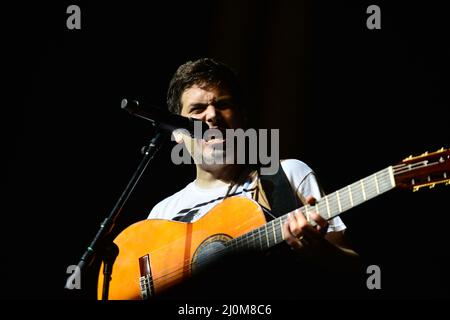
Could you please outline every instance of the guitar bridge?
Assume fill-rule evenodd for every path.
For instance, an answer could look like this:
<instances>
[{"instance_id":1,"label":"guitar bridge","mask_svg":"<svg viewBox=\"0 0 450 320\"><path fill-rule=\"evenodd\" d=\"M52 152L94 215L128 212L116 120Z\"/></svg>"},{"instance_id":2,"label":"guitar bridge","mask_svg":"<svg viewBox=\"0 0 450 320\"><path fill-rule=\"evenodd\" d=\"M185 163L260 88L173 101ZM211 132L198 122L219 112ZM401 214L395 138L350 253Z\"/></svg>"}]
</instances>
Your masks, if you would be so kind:
<instances>
[{"instance_id":1,"label":"guitar bridge","mask_svg":"<svg viewBox=\"0 0 450 320\"><path fill-rule=\"evenodd\" d=\"M144 256L139 258L140 276L139 281L141 293L141 299L146 300L153 296L154 292L154 288L152 276L151 272L150 261L149 255L148 254Z\"/></svg>"}]
</instances>

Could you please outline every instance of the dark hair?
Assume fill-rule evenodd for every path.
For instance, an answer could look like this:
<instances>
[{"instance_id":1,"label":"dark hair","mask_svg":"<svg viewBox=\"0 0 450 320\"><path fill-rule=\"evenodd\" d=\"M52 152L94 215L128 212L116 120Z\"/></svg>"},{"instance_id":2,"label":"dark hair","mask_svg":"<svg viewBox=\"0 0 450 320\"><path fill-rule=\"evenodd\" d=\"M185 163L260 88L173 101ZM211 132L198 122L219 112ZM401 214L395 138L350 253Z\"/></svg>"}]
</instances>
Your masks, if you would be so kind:
<instances>
[{"instance_id":1,"label":"dark hair","mask_svg":"<svg viewBox=\"0 0 450 320\"><path fill-rule=\"evenodd\" d=\"M179 67L170 81L169 88L167 94L167 104L170 111L175 113L180 114L182 109L181 101L181 97L184 91L192 86L197 85L202 88L207 88L211 86L218 86L225 87L233 97L236 104L239 105L241 97L241 90L239 82L235 72L231 68L224 64L216 61L210 58L202 58L195 61L189 61Z\"/></svg>"}]
</instances>

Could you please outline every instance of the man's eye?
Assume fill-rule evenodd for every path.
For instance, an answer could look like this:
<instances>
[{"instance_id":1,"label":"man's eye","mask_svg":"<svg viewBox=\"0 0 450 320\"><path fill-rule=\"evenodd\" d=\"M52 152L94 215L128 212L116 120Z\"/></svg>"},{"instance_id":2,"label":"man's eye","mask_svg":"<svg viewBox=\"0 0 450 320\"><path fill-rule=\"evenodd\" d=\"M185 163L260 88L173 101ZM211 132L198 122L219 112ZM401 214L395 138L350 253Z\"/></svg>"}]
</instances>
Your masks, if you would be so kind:
<instances>
[{"instance_id":1,"label":"man's eye","mask_svg":"<svg viewBox=\"0 0 450 320\"><path fill-rule=\"evenodd\" d=\"M202 108L198 107L196 108L192 108L190 111L191 114L197 114L202 112Z\"/></svg>"}]
</instances>

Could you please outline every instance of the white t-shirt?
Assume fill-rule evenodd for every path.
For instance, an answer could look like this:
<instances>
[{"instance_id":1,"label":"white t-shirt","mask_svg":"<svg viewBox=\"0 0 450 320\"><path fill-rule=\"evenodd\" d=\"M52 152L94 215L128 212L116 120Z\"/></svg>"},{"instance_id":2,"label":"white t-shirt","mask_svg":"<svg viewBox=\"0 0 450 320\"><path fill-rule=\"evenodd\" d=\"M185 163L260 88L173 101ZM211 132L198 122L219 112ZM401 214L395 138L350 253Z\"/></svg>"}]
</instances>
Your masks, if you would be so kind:
<instances>
[{"instance_id":1,"label":"white t-shirt","mask_svg":"<svg viewBox=\"0 0 450 320\"><path fill-rule=\"evenodd\" d=\"M204 189L199 187L194 180L181 190L160 202L151 210L148 219L163 219L188 222L193 222L199 219L216 205L224 199L228 191L229 187L225 185L220 187ZM312 196L318 200L321 198L322 193L317 181L314 173L310 167L300 160L289 159L281 161L281 165L289 181L292 188L297 194L302 201L308 196ZM250 178L242 184L235 186L232 190L229 196L240 196L255 199L255 194L259 192L256 178ZM344 230L346 228L339 216L329 220L328 232Z\"/></svg>"}]
</instances>

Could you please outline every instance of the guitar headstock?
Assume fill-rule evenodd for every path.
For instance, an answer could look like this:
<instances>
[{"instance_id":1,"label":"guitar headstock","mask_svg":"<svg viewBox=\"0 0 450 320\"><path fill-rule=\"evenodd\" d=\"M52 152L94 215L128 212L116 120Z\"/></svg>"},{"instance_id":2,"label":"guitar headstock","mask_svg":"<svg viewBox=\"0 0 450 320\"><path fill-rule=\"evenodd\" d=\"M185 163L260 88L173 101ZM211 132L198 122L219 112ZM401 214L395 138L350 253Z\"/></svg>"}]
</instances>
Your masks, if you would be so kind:
<instances>
[{"instance_id":1,"label":"guitar headstock","mask_svg":"<svg viewBox=\"0 0 450 320\"><path fill-rule=\"evenodd\" d=\"M397 165L393 167L394 173L394 178L397 186L403 188L412 189L413 191L417 191L421 188L426 187L433 188L435 185L440 184L450 185L450 149L442 148L432 153L426 152L417 156L409 156Z\"/></svg>"}]
</instances>

